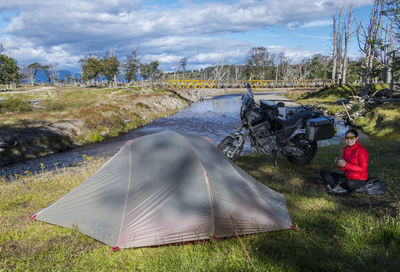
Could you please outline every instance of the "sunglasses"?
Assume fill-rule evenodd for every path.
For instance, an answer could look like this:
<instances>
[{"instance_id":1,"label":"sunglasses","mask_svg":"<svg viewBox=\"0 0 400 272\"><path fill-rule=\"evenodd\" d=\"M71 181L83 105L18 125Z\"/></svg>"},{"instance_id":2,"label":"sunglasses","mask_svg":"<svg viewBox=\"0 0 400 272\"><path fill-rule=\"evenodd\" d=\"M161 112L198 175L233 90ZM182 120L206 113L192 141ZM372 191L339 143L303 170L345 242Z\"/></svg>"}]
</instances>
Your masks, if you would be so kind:
<instances>
[{"instance_id":1,"label":"sunglasses","mask_svg":"<svg viewBox=\"0 0 400 272\"><path fill-rule=\"evenodd\" d=\"M352 140L356 138L356 136L345 136L345 139L348 140L348 139Z\"/></svg>"}]
</instances>

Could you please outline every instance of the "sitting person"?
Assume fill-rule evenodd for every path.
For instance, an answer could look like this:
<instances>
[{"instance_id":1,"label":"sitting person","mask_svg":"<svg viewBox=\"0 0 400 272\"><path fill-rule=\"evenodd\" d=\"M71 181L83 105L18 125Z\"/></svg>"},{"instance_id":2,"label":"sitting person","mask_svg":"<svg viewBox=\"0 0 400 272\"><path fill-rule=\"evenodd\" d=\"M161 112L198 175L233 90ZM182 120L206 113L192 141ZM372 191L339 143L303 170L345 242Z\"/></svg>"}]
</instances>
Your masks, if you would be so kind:
<instances>
[{"instance_id":1,"label":"sitting person","mask_svg":"<svg viewBox=\"0 0 400 272\"><path fill-rule=\"evenodd\" d=\"M358 142L358 132L354 129L349 129L345 134L346 145L343 150L342 154L342 158L336 158L335 163L338 168L344 172L344 174L328 170L321 170L320 175L329 194L345 195L363 186L367 183L368 177L367 169L368 165L368 151Z\"/></svg>"}]
</instances>

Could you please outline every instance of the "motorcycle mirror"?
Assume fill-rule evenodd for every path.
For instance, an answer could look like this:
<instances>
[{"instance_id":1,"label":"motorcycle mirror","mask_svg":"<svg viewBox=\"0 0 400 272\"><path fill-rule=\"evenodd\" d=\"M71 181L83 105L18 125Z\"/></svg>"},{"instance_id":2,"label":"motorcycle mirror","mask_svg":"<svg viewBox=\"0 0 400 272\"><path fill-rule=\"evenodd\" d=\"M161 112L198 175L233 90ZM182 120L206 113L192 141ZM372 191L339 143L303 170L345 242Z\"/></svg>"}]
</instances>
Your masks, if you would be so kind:
<instances>
[{"instance_id":1,"label":"motorcycle mirror","mask_svg":"<svg viewBox=\"0 0 400 272\"><path fill-rule=\"evenodd\" d=\"M282 102L278 102L277 105L277 107L283 107L286 105Z\"/></svg>"},{"instance_id":2,"label":"motorcycle mirror","mask_svg":"<svg viewBox=\"0 0 400 272\"><path fill-rule=\"evenodd\" d=\"M246 88L251 90L251 85L248 83L247 82Z\"/></svg>"}]
</instances>

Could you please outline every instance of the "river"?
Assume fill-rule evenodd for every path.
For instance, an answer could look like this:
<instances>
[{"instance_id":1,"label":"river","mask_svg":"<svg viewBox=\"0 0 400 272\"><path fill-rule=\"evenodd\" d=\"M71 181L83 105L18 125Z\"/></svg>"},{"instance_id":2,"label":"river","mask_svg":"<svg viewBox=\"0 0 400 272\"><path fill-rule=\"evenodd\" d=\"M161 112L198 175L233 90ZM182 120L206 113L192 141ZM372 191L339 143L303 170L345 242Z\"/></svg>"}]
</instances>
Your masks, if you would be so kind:
<instances>
[{"instance_id":1,"label":"river","mask_svg":"<svg viewBox=\"0 0 400 272\"><path fill-rule=\"evenodd\" d=\"M199 135L209 137L217 144L228 134L234 131L240 123L239 113L241 104L240 98L242 94L232 94L214 97L215 98L198 102L169 117L158 119L150 123L145 126L131 131L122 136L96 144L77 148L67 151L38 158L7 165L1 171L1 176L6 177L24 173L26 170L33 173L41 171L44 166L44 170L51 170L57 167L67 167L75 165L83 161L84 154L87 156L92 156L96 158L102 156L110 157L116 153L126 142L135 138L165 130L173 130L178 132ZM337 136L331 139L318 142L319 146L334 144L338 143L340 137L342 139L347 128L343 123L336 122L337 132ZM282 94L280 93L265 93L255 95L263 95L263 100L269 96ZM249 152L249 148L245 148L245 152Z\"/></svg>"}]
</instances>

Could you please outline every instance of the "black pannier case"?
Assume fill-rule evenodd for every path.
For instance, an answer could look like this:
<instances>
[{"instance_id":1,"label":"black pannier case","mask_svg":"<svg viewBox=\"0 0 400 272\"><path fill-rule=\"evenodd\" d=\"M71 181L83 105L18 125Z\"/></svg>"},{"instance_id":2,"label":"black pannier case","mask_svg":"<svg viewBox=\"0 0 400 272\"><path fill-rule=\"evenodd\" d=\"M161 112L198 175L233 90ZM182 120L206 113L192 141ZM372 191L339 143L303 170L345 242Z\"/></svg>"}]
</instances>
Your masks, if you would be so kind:
<instances>
[{"instance_id":1,"label":"black pannier case","mask_svg":"<svg viewBox=\"0 0 400 272\"><path fill-rule=\"evenodd\" d=\"M335 134L335 130L333 124L333 120L329 118L325 117L317 117L319 118L314 118L307 120L307 123L306 138L311 141L317 141L332 138Z\"/></svg>"},{"instance_id":2,"label":"black pannier case","mask_svg":"<svg viewBox=\"0 0 400 272\"><path fill-rule=\"evenodd\" d=\"M275 102L267 100L260 100L260 106L262 110L270 110L276 108L277 104Z\"/></svg>"}]
</instances>

